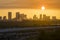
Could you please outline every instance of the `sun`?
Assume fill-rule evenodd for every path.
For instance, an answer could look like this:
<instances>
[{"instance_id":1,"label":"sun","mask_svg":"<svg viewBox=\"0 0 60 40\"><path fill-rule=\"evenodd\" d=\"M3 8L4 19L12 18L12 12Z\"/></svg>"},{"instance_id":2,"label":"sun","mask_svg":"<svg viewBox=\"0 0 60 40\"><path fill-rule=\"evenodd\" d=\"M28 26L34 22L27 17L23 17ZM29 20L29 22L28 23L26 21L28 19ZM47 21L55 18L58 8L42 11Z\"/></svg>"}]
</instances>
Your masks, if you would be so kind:
<instances>
[{"instance_id":1,"label":"sun","mask_svg":"<svg viewBox=\"0 0 60 40\"><path fill-rule=\"evenodd\" d=\"M40 8L43 10L45 10L45 7L43 6Z\"/></svg>"}]
</instances>

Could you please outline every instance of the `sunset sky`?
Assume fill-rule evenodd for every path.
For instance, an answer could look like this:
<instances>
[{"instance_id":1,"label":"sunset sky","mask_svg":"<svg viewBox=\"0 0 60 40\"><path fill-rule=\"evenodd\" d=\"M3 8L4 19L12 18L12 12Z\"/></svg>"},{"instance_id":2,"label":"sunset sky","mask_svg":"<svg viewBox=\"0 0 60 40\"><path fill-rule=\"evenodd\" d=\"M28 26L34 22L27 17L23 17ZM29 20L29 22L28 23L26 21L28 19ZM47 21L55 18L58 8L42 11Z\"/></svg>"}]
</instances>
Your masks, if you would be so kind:
<instances>
[{"instance_id":1,"label":"sunset sky","mask_svg":"<svg viewBox=\"0 0 60 40\"><path fill-rule=\"evenodd\" d=\"M8 11L14 12L13 13L13 18L15 16L15 12L20 11L18 12L24 13L28 15L28 17L32 17L35 13L38 17L40 13L41 15L43 13L49 16L57 16L57 18L60 18L60 0L0 0L0 16L2 16L6 15L7 16ZM46 7L45 8L45 9L42 13L41 8L42 6Z\"/></svg>"},{"instance_id":2,"label":"sunset sky","mask_svg":"<svg viewBox=\"0 0 60 40\"><path fill-rule=\"evenodd\" d=\"M0 0L0 8L39 8L43 5L47 7L45 8L52 8L50 9L55 8L55 9L58 8L59 10L60 6L60 0Z\"/></svg>"}]
</instances>

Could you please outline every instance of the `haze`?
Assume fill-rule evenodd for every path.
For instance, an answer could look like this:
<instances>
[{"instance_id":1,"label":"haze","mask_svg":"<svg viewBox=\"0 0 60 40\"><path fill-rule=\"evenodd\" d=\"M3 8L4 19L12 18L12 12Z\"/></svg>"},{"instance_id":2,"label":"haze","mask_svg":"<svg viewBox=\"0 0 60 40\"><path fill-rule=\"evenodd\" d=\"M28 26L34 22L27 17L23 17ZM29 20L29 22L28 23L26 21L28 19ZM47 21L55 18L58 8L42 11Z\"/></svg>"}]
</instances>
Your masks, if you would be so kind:
<instances>
[{"instance_id":1,"label":"haze","mask_svg":"<svg viewBox=\"0 0 60 40\"><path fill-rule=\"evenodd\" d=\"M2 16L6 15L7 16L8 11L10 11L14 13L13 16L14 18L15 16L15 12L19 11L19 12L27 14L27 15L29 18L33 16L35 13L38 17L40 13L41 14L45 14L51 16L57 16L57 18L60 18L59 14L60 16L60 0L0 0L0 16ZM42 5L43 6L47 9L46 10L42 12L41 9Z\"/></svg>"},{"instance_id":2,"label":"haze","mask_svg":"<svg viewBox=\"0 0 60 40\"><path fill-rule=\"evenodd\" d=\"M50 9L55 8L55 9L58 8L59 10L60 6L60 0L0 0L0 8L39 8L43 5L47 7L45 8L52 8Z\"/></svg>"}]
</instances>

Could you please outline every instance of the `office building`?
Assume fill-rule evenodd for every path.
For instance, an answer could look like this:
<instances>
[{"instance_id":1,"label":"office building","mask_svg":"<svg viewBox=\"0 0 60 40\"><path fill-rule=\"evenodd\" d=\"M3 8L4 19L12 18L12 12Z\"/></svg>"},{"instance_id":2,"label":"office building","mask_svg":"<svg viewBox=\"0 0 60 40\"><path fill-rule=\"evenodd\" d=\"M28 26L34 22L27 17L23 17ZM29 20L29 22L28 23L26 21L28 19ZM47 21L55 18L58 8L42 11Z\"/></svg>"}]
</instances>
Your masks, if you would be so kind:
<instances>
[{"instance_id":1,"label":"office building","mask_svg":"<svg viewBox=\"0 0 60 40\"><path fill-rule=\"evenodd\" d=\"M16 20L19 21L20 17L20 13L18 12L16 12Z\"/></svg>"},{"instance_id":2,"label":"office building","mask_svg":"<svg viewBox=\"0 0 60 40\"><path fill-rule=\"evenodd\" d=\"M52 16L52 20L56 20L56 16Z\"/></svg>"},{"instance_id":3,"label":"office building","mask_svg":"<svg viewBox=\"0 0 60 40\"><path fill-rule=\"evenodd\" d=\"M47 15L43 14L43 20L46 20L46 16Z\"/></svg>"},{"instance_id":4,"label":"office building","mask_svg":"<svg viewBox=\"0 0 60 40\"><path fill-rule=\"evenodd\" d=\"M40 20L42 20L42 14L40 14Z\"/></svg>"},{"instance_id":5,"label":"office building","mask_svg":"<svg viewBox=\"0 0 60 40\"><path fill-rule=\"evenodd\" d=\"M8 20L12 20L12 12L8 12Z\"/></svg>"},{"instance_id":6,"label":"office building","mask_svg":"<svg viewBox=\"0 0 60 40\"><path fill-rule=\"evenodd\" d=\"M6 16L4 16L3 19L5 22L7 20Z\"/></svg>"},{"instance_id":7,"label":"office building","mask_svg":"<svg viewBox=\"0 0 60 40\"><path fill-rule=\"evenodd\" d=\"M0 16L0 22L2 20L2 16Z\"/></svg>"},{"instance_id":8,"label":"office building","mask_svg":"<svg viewBox=\"0 0 60 40\"><path fill-rule=\"evenodd\" d=\"M22 15L24 16L23 19L26 20L27 19L27 15Z\"/></svg>"},{"instance_id":9,"label":"office building","mask_svg":"<svg viewBox=\"0 0 60 40\"><path fill-rule=\"evenodd\" d=\"M20 14L20 20L26 20L27 19L27 15L23 14Z\"/></svg>"},{"instance_id":10,"label":"office building","mask_svg":"<svg viewBox=\"0 0 60 40\"><path fill-rule=\"evenodd\" d=\"M38 20L37 16L35 14L33 17L33 20Z\"/></svg>"},{"instance_id":11,"label":"office building","mask_svg":"<svg viewBox=\"0 0 60 40\"><path fill-rule=\"evenodd\" d=\"M46 20L49 21L50 20L50 16L46 16Z\"/></svg>"}]
</instances>

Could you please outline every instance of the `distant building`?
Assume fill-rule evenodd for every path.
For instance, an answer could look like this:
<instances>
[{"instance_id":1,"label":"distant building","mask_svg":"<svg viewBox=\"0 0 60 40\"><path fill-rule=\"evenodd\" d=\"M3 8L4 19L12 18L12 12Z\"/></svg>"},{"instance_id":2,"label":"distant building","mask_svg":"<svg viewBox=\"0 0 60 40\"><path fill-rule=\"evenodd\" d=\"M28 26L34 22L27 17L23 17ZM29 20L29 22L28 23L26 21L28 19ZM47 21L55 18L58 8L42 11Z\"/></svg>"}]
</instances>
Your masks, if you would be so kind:
<instances>
[{"instance_id":1,"label":"distant building","mask_svg":"<svg viewBox=\"0 0 60 40\"><path fill-rule=\"evenodd\" d=\"M38 19L35 14L33 17L33 20L38 20Z\"/></svg>"},{"instance_id":2,"label":"distant building","mask_svg":"<svg viewBox=\"0 0 60 40\"><path fill-rule=\"evenodd\" d=\"M42 20L42 14L40 14L40 20Z\"/></svg>"},{"instance_id":3,"label":"distant building","mask_svg":"<svg viewBox=\"0 0 60 40\"><path fill-rule=\"evenodd\" d=\"M6 16L4 16L3 19L5 22L7 20Z\"/></svg>"},{"instance_id":4,"label":"distant building","mask_svg":"<svg viewBox=\"0 0 60 40\"><path fill-rule=\"evenodd\" d=\"M18 12L16 12L16 20L19 21L20 17L20 13Z\"/></svg>"},{"instance_id":5,"label":"distant building","mask_svg":"<svg viewBox=\"0 0 60 40\"><path fill-rule=\"evenodd\" d=\"M16 12L16 20L19 21L26 20L27 19L27 15L23 14L21 14L18 12Z\"/></svg>"},{"instance_id":6,"label":"distant building","mask_svg":"<svg viewBox=\"0 0 60 40\"><path fill-rule=\"evenodd\" d=\"M28 19L27 18L27 15L24 15L24 20Z\"/></svg>"},{"instance_id":7,"label":"distant building","mask_svg":"<svg viewBox=\"0 0 60 40\"><path fill-rule=\"evenodd\" d=\"M23 14L20 14L20 20L26 20L27 19L27 15Z\"/></svg>"},{"instance_id":8,"label":"distant building","mask_svg":"<svg viewBox=\"0 0 60 40\"><path fill-rule=\"evenodd\" d=\"M46 20L46 16L47 15L43 14L43 20Z\"/></svg>"},{"instance_id":9,"label":"distant building","mask_svg":"<svg viewBox=\"0 0 60 40\"><path fill-rule=\"evenodd\" d=\"M12 12L8 12L8 20L12 20Z\"/></svg>"},{"instance_id":10,"label":"distant building","mask_svg":"<svg viewBox=\"0 0 60 40\"><path fill-rule=\"evenodd\" d=\"M52 20L56 20L56 16L52 16Z\"/></svg>"},{"instance_id":11,"label":"distant building","mask_svg":"<svg viewBox=\"0 0 60 40\"><path fill-rule=\"evenodd\" d=\"M46 16L46 20L49 21L50 20L50 16Z\"/></svg>"},{"instance_id":12,"label":"distant building","mask_svg":"<svg viewBox=\"0 0 60 40\"><path fill-rule=\"evenodd\" d=\"M0 16L0 22L2 20L2 16Z\"/></svg>"}]
</instances>

